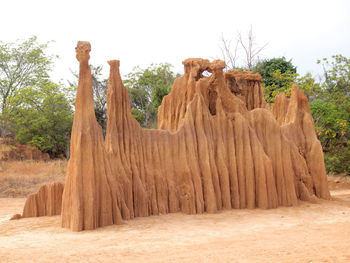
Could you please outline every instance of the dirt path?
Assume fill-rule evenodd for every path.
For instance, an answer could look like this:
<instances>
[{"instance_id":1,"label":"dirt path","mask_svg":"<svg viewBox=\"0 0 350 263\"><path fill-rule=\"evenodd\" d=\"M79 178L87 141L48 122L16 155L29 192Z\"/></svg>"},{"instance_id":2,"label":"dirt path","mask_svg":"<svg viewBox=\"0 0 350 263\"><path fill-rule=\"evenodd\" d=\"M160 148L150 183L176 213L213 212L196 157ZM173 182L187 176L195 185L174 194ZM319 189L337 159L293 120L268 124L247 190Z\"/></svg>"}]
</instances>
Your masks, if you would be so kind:
<instances>
[{"instance_id":1,"label":"dirt path","mask_svg":"<svg viewBox=\"0 0 350 263\"><path fill-rule=\"evenodd\" d=\"M174 214L135 219L118 226L111 226L95 230L76 233L60 228L60 216L51 217L31 218L12 221L7 221L10 216L21 211L25 199L0 199L0 262L161 262L311 262L350 262L350 188L331 191L336 201L319 201L313 204L301 202L298 207L282 208L267 210L235 210L227 211L216 214L192 215Z\"/></svg>"}]
</instances>

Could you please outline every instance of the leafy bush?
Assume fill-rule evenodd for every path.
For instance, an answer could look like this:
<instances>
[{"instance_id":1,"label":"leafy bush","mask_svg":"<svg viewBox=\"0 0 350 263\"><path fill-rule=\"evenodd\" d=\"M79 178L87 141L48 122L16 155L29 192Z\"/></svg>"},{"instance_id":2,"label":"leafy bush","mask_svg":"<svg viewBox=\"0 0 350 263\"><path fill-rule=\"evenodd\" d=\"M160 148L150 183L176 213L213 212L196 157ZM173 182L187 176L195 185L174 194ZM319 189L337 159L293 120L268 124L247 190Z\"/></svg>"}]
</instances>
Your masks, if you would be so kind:
<instances>
[{"instance_id":1,"label":"leafy bush","mask_svg":"<svg viewBox=\"0 0 350 263\"><path fill-rule=\"evenodd\" d=\"M49 82L40 87L31 87L21 88L12 98L8 100L8 106L3 114L9 122L10 129L15 135L16 140L22 144L32 144L42 151L49 153L51 157L57 157L66 153L69 141L73 118L73 112L72 107L66 98L64 92L56 85Z\"/></svg>"}]
</instances>

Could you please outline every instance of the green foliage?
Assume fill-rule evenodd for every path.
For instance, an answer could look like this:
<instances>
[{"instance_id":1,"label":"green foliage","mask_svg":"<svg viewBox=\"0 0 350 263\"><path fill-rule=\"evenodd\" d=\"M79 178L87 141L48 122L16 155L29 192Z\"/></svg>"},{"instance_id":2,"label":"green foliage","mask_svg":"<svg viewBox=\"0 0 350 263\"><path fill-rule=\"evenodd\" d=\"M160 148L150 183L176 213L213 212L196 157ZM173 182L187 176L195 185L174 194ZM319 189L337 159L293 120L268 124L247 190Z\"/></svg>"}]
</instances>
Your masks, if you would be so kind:
<instances>
[{"instance_id":1,"label":"green foliage","mask_svg":"<svg viewBox=\"0 0 350 263\"><path fill-rule=\"evenodd\" d=\"M102 66L93 67L93 65L91 68L92 72L93 92L94 96L94 100L95 106L94 104L95 113L97 121L101 126L103 131L103 133L105 133L107 126L107 97L108 83L108 79L106 78L102 78Z\"/></svg>"},{"instance_id":2,"label":"green foliage","mask_svg":"<svg viewBox=\"0 0 350 263\"><path fill-rule=\"evenodd\" d=\"M131 108L131 113L136 120L141 124L143 124L145 122L146 118L145 112L144 114L142 111L141 111L135 108Z\"/></svg>"},{"instance_id":3,"label":"green foliage","mask_svg":"<svg viewBox=\"0 0 350 263\"><path fill-rule=\"evenodd\" d=\"M324 74L325 80L323 84L324 91L330 92L333 98L337 93L349 95L350 89L350 59L338 54L339 55L332 56L332 61L330 61L326 58L317 61L318 64L322 64L324 70Z\"/></svg>"},{"instance_id":4,"label":"green foliage","mask_svg":"<svg viewBox=\"0 0 350 263\"><path fill-rule=\"evenodd\" d=\"M276 70L280 70L282 74L288 71L292 73L296 73L296 67L292 64L291 60L287 61L285 57L280 57L282 58L275 58L263 60L258 62L257 65L253 68L254 72L259 72L263 78L263 83L266 85L271 85L275 83L275 79L272 77L272 73L276 71Z\"/></svg>"},{"instance_id":5,"label":"green foliage","mask_svg":"<svg viewBox=\"0 0 350 263\"><path fill-rule=\"evenodd\" d=\"M271 73L271 76L274 81L271 85L263 86L264 88L265 100L269 103L273 103L275 98L279 93L283 92L288 96L290 96L291 92L292 85L295 84L296 80L297 74L292 72L288 70L286 72L282 73L280 69L277 69L277 70Z\"/></svg>"},{"instance_id":6,"label":"green foliage","mask_svg":"<svg viewBox=\"0 0 350 263\"><path fill-rule=\"evenodd\" d=\"M291 92L291 88L295 83L307 95L310 100L310 107L315 123L317 135L322 145L325 155L325 160L327 171L336 173L345 172L350 174L350 149L349 145L350 141L350 59L340 55L336 55L329 59L325 58L317 62L323 66L324 72L324 79L320 83L316 82L310 73L300 77L296 72L296 68L292 65L291 61L286 61L284 57L266 60L258 63L254 70L262 75L266 101L272 104L276 95L283 91L289 97Z\"/></svg>"},{"instance_id":7,"label":"green foliage","mask_svg":"<svg viewBox=\"0 0 350 263\"><path fill-rule=\"evenodd\" d=\"M151 66L145 69L138 67L134 68L132 72L126 75L126 79L123 81L129 93L132 110L132 113L136 120L144 127L152 128L156 127L157 117L157 112L164 96L170 92L173 82L175 78L174 74L171 70L171 65L166 63L164 64L151 64Z\"/></svg>"},{"instance_id":8,"label":"green foliage","mask_svg":"<svg viewBox=\"0 0 350 263\"><path fill-rule=\"evenodd\" d=\"M32 37L20 43L6 43L0 42L0 84L1 106L1 110L6 109L7 99L10 98L19 88L33 86L40 82L48 80L49 76L48 73L51 69L53 56L50 56L45 53L49 43L43 44L39 44L36 37Z\"/></svg>"},{"instance_id":9,"label":"green foliage","mask_svg":"<svg viewBox=\"0 0 350 263\"><path fill-rule=\"evenodd\" d=\"M318 61L319 64L322 64L324 71L324 79L320 86L320 90L316 93L317 99L313 100L310 106L315 122L316 131L324 149L326 166L328 171L337 173L344 172L350 175L350 88L350 60L341 55L334 55L330 61L326 58Z\"/></svg>"},{"instance_id":10,"label":"green foliage","mask_svg":"<svg viewBox=\"0 0 350 263\"><path fill-rule=\"evenodd\" d=\"M316 80L312 77L311 73L308 73L303 76L300 77L299 74L296 80L296 83L297 85L309 99L311 99L318 94L320 94L321 90L321 88L320 84L316 82Z\"/></svg>"},{"instance_id":11,"label":"green foliage","mask_svg":"<svg viewBox=\"0 0 350 263\"><path fill-rule=\"evenodd\" d=\"M325 150L334 145L341 145L346 144L347 139L344 135L349 133L349 124L348 126L349 115L346 111L340 110L338 106L332 102L328 102L318 98L312 101L310 108L313 115L314 120L317 134Z\"/></svg>"},{"instance_id":12,"label":"green foliage","mask_svg":"<svg viewBox=\"0 0 350 263\"><path fill-rule=\"evenodd\" d=\"M8 99L8 104L3 114L9 122L11 131L16 134L16 140L22 144L30 144L34 145L44 152L48 152L51 157L57 157L66 153L72 125L73 115L72 107L66 98L63 90L57 85L48 81L41 86L37 87L25 87L18 90L15 95Z\"/></svg>"},{"instance_id":13,"label":"green foliage","mask_svg":"<svg viewBox=\"0 0 350 263\"><path fill-rule=\"evenodd\" d=\"M39 44L36 37L32 37L27 40L21 41L14 43L6 43L0 42L0 96L1 124L1 135L11 135L15 137L17 141L23 144L29 143L54 157L65 154L71 129L73 114L71 103L73 99L68 97L67 94L71 94L71 89L64 89L53 83L49 79L49 75L53 62L54 56L46 54L49 43Z\"/></svg>"},{"instance_id":14,"label":"green foliage","mask_svg":"<svg viewBox=\"0 0 350 263\"><path fill-rule=\"evenodd\" d=\"M274 58L266 60L260 61L257 64L253 69L254 72L259 72L263 79L263 83L265 98L266 102L273 103L275 96L281 92L285 92L286 94L290 94L290 90L292 85L295 81L297 76L296 71L296 67L292 64L291 60L287 61L285 57L279 58Z\"/></svg>"},{"instance_id":15,"label":"green foliage","mask_svg":"<svg viewBox=\"0 0 350 263\"><path fill-rule=\"evenodd\" d=\"M53 60L53 56L45 53L49 43L39 44L36 37L32 37L27 40L15 43L4 43L0 41L0 108L1 114L5 111L8 104L8 100L14 96L19 89L29 87L40 85L49 79L48 73L51 69ZM1 136L7 135L8 132L7 121L2 115L1 122Z\"/></svg>"},{"instance_id":16,"label":"green foliage","mask_svg":"<svg viewBox=\"0 0 350 263\"><path fill-rule=\"evenodd\" d=\"M289 61L288 61L283 57L281 58L274 58L260 62L257 65L254 69L255 72L259 72L263 78L263 84L265 99L267 102L273 104L275 98L278 94L282 92L289 96L290 96L291 92L292 85L298 85L301 90L309 97L314 96L321 89L319 84L315 80L309 72L304 76L300 76L296 71L296 67Z\"/></svg>"},{"instance_id":17,"label":"green foliage","mask_svg":"<svg viewBox=\"0 0 350 263\"><path fill-rule=\"evenodd\" d=\"M346 173L348 176L350 173L350 147L337 147L335 146L331 148L329 152L325 152L324 154L325 158L325 163L327 172L332 173ZM350 143L350 141L348 141L347 144L348 146Z\"/></svg>"}]
</instances>

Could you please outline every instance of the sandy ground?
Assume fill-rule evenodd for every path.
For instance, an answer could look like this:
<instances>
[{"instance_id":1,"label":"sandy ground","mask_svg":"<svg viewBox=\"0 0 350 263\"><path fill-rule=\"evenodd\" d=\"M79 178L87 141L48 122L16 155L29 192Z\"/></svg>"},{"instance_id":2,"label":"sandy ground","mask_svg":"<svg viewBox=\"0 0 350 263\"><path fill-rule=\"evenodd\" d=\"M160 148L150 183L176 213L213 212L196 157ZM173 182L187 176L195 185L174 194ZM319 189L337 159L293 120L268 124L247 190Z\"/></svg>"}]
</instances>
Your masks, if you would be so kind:
<instances>
[{"instance_id":1,"label":"sandy ground","mask_svg":"<svg viewBox=\"0 0 350 263\"><path fill-rule=\"evenodd\" d=\"M216 214L192 215L176 214L139 218L126 222L122 225L105 227L92 231L86 231L75 233L60 227L60 216L53 217L31 218L9 221L10 216L21 211L25 200L21 198L0 198L0 262L186 262L336 262L350 262L350 189L337 189L332 191L333 201L319 201L312 203L301 202L299 206L266 210L236 210L226 211Z\"/></svg>"}]
</instances>

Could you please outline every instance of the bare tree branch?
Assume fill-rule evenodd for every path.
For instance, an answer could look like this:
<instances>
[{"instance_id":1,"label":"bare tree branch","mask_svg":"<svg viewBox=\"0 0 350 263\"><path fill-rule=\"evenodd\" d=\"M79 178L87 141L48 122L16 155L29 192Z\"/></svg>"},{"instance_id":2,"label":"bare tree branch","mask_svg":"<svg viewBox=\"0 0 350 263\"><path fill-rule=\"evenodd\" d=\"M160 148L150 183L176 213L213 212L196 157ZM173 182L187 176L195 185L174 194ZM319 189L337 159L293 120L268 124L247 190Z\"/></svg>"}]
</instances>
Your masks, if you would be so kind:
<instances>
[{"instance_id":1,"label":"bare tree branch","mask_svg":"<svg viewBox=\"0 0 350 263\"><path fill-rule=\"evenodd\" d=\"M233 52L231 50L231 40L229 41L225 39L223 34L222 33L221 40L222 45L221 49L222 55L226 65L226 68L230 70L236 68L236 63L238 59L238 52L239 42L237 39Z\"/></svg>"},{"instance_id":2,"label":"bare tree branch","mask_svg":"<svg viewBox=\"0 0 350 263\"><path fill-rule=\"evenodd\" d=\"M245 42L240 31L238 34L238 41L241 46L242 46L245 53L247 70L251 70L254 67L257 62L258 55L265 49L268 44L268 42L261 46L262 47L256 46L255 39L254 35L253 34L252 25L248 33L248 43Z\"/></svg>"}]
</instances>

